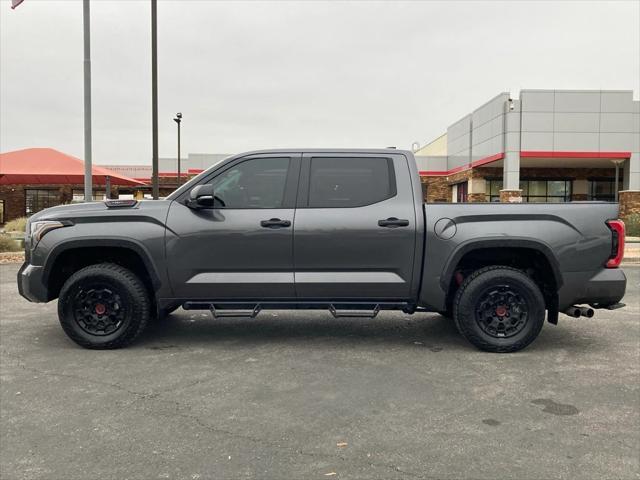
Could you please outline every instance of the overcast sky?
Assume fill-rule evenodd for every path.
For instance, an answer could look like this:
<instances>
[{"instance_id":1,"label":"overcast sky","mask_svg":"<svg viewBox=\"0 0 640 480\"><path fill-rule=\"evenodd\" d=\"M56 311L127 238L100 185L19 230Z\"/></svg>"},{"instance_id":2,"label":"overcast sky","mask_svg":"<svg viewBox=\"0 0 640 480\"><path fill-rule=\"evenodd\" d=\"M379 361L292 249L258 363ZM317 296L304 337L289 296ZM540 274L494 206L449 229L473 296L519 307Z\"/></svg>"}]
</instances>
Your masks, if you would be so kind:
<instances>
[{"instance_id":1,"label":"overcast sky","mask_svg":"<svg viewBox=\"0 0 640 480\"><path fill-rule=\"evenodd\" d=\"M158 1L159 40L159 68L160 156L176 156L176 127L171 117L180 110L183 114L183 153L233 153L260 148L295 147L409 147L414 140L423 144L444 132L447 126L503 90L516 94L523 88L592 89L633 89L636 100L640 89L640 1L613 2L577 1L564 3L538 2L270 2ZM82 1L28 0L12 12L9 0L0 0L0 152L45 145L83 158L82 33ZM150 1L92 0L93 152L95 163L151 163Z\"/></svg>"}]
</instances>

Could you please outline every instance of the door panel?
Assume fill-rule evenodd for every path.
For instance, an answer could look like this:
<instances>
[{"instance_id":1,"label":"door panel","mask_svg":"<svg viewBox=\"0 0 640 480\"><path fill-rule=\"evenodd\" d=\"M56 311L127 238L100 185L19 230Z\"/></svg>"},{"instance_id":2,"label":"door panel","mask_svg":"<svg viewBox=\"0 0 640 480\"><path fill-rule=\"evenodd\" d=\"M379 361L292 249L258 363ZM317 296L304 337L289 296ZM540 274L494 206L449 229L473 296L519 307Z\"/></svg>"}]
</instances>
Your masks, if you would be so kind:
<instances>
[{"instance_id":1,"label":"door panel","mask_svg":"<svg viewBox=\"0 0 640 480\"><path fill-rule=\"evenodd\" d=\"M295 297L293 266L293 251L294 205L299 173L299 156L286 157L273 155L241 159L225 166L201 183L212 184L217 208L191 209L181 201L172 202L167 219L166 254L170 278L175 297L183 299L237 300L253 300Z\"/></svg>"},{"instance_id":2,"label":"door panel","mask_svg":"<svg viewBox=\"0 0 640 480\"><path fill-rule=\"evenodd\" d=\"M181 298L198 299L220 299L282 297L294 297L294 286L292 255L292 227L270 228L261 226L261 221L277 218L294 222L294 209L217 209L193 210L175 201L171 207L167 223L169 227L166 244L170 278L176 296Z\"/></svg>"},{"instance_id":3,"label":"door panel","mask_svg":"<svg viewBox=\"0 0 640 480\"><path fill-rule=\"evenodd\" d=\"M303 157L301 184L307 186L302 189L296 213L294 233L294 256L296 293L299 298L312 299L405 299L410 297L416 237L416 219L408 166L404 157L396 156L389 158L394 192L388 192L391 197L366 206L323 208L312 208L314 204L352 205L385 196L378 177L385 174L383 165L372 167L370 172L362 172L362 162L353 162L353 169L348 165L355 154L341 156L332 154L320 155L310 154ZM360 188L364 177L371 192L350 193L349 188ZM324 156L331 159L314 167L313 160ZM342 168L348 170L344 176L339 173ZM332 159L341 159L343 166Z\"/></svg>"}]
</instances>

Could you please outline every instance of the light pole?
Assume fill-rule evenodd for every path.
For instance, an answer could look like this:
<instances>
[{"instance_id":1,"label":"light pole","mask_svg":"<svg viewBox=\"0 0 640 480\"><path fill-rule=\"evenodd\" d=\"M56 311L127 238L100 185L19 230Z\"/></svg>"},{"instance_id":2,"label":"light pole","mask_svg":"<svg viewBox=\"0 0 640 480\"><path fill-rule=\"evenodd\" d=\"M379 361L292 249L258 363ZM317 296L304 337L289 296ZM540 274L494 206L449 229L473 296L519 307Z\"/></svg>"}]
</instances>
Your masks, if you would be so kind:
<instances>
[{"instance_id":1,"label":"light pole","mask_svg":"<svg viewBox=\"0 0 640 480\"><path fill-rule=\"evenodd\" d=\"M158 84L157 61L157 0L151 0L151 14L152 52L152 195L154 200L159 199L159 177L158 138Z\"/></svg>"},{"instance_id":2,"label":"light pole","mask_svg":"<svg viewBox=\"0 0 640 480\"><path fill-rule=\"evenodd\" d=\"M181 127L182 113L178 112L173 120L177 123L177 176L178 188L181 184L181 143Z\"/></svg>"},{"instance_id":3,"label":"light pole","mask_svg":"<svg viewBox=\"0 0 640 480\"><path fill-rule=\"evenodd\" d=\"M89 0L83 0L83 14L84 74L84 155L84 198L85 202L90 202L93 200L92 187L92 142L91 119L91 66L90 43L90 5Z\"/></svg>"},{"instance_id":4,"label":"light pole","mask_svg":"<svg viewBox=\"0 0 640 480\"><path fill-rule=\"evenodd\" d=\"M615 174L614 195L614 199L616 203L618 202L619 198L619 171L620 165L622 165L623 164L625 160L621 159L616 159L618 160L612 160L615 166Z\"/></svg>"}]
</instances>

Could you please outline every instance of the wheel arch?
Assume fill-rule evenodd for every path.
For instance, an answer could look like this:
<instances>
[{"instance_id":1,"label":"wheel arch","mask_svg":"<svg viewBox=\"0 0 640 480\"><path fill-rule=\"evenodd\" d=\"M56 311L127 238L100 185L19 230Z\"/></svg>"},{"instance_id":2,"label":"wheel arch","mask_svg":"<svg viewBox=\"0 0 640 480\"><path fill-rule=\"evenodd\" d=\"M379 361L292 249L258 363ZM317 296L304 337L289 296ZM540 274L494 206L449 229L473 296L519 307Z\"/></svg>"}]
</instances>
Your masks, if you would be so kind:
<instances>
[{"instance_id":1,"label":"wheel arch","mask_svg":"<svg viewBox=\"0 0 640 480\"><path fill-rule=\"evenodd\" d=\"M506 248L532 251L543 255L547 262L553 275L555 284L558 289L562 286L563 280L559 263L550 246L541 241L524 238L497 238L489 239L473 240L460 244L449 257L446 263L440 280L440 284L444 291L447 291L457 268L465 257L472 253L482 250L487 250L499 248Z\"/></svg>"},{"instance_id":2,"label":"wheel arch","mask_svg":"<svg viewBox=\"0 0 640 480\"><path fill-rule=\"evenodd\" d=\"M68 240L57 245L49 252L44 263L43 272L43 283L48 286L50 300L55 298L61 286L56 284L56 276L61 274L58 262L70 256L80 256L85 253L85 261L78 263L81 267L91 264L111 261L120 254L127 256L130 261L139 262L139 266L143 268L145 272L137 272L143 274L144 280L153 295L160 287L162 282L150 254L143 244L133 239L111 238L106 237L95 238L88 237L84 238ZM98 256L96 261L87 261L86 257L91 255Z\"/></svg>"}]
</instances>

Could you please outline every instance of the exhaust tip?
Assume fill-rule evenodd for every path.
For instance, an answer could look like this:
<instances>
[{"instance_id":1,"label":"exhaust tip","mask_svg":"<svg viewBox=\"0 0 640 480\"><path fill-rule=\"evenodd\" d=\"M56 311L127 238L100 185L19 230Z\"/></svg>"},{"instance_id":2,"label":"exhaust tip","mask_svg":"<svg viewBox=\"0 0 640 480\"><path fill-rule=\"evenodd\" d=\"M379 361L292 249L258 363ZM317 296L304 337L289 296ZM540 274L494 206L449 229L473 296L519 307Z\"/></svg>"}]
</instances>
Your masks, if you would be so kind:
<instances>
[{"instance_id":1,"label":"exhaust tip","mask_svg":"<svg viewBox=\"0 0 640 480\"><path fill-rule=\"evenodd\" d=\"M581 316L581 311L579 307L574 306L569 308L563 312L564 314L574 318L577 318Z\"/></svg>"},{"instance_id":2,"label":"exhaust tip","mask_svg":"<svg viewBox=\"0 0 640 480\"><path fill-rule=\"evenodd\" d=\"M580 308L581 316L583 316L588 318L592 318L593 317L595 313L594 309L586 307L582 307Z\"/></svg>"}]
</instances>

